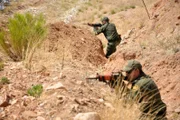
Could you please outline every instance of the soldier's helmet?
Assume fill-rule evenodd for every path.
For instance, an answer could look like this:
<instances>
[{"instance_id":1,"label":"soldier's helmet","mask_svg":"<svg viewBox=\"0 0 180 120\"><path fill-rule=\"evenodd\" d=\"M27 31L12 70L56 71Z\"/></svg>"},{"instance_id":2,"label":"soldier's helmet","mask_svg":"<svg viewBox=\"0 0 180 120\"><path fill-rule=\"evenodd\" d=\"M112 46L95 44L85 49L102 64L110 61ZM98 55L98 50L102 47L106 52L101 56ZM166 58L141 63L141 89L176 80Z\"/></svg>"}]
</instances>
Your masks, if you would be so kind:
<instances>
[{"instance_id":1,"label":"soldier's helmet","mask_svg":"<svg viewBox=\"0 0 180 120\"><path fill-rule=\"evenodd\" d=\"M105 18L104 16L101 20L102 23L104 21L109 22L109 18L105 16Z\"/></svg>"},{"instance_id":2,"label":"soldier's helmet","mask_svg":"<svg viewBox=\"0 0 180 120\"><path fill-rule=\"evenodd\" d=\"M124 72L126 72L130 71L134 69L142 69L142 66L140 62L135 60L129 60L127 63L127 64L123 69Z\"/></svg>"}]
</instances>

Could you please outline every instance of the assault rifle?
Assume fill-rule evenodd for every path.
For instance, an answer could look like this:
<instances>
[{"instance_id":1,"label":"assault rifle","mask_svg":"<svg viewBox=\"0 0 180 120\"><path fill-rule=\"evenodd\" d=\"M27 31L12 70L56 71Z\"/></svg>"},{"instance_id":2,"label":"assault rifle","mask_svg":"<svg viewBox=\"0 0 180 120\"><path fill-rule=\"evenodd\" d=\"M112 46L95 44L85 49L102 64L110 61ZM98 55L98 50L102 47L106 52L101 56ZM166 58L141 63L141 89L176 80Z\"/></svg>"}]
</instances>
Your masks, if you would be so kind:
<instances>
[{"instance_id":1,"label":"assault rifle","mask_svg":"<svg viewBox=\"0 0 180 120\"><path fill-rule=\"evenodd\" d=\"M97 75L93 77L88 77L85 79L90 80L92 79L93 81L93 79L96 80L101 81L99 82L104 82L110 85L110 87L113 87L114 88L117 84L122 83L122 82L124 78L124 75L123 77L122 72L113 72L110 74L100 75L99 73L95 74Z\"/></svg>"},{"instance_id":2,"label":"assault rifle","mask_svg":"<svg viewBox=\"0 0 180 120\"><path fill-rule=\"evenodd\" d=\"M100 23L87 23L88 26L95 27L101 27L103 25Z\"/></svg>"},{"instance_id":3,"label":"assault rifle","mask_svg":"<svg viewBox=\"0 0 180 120\"><path fill-rule=\"evenodd\" d=\"M127 85L126 87L125 81L126 83L128 82L125 77L122 73L123 72L113 72L110 74L101 75L97 73L96 76L92 77L88 77L85 79L90 80L98 80L98 81L107 83L111 88L114 88L116 93L119 97L120 98L122 97L124 92L127 90Z\"/></svg>"}]
</instances>

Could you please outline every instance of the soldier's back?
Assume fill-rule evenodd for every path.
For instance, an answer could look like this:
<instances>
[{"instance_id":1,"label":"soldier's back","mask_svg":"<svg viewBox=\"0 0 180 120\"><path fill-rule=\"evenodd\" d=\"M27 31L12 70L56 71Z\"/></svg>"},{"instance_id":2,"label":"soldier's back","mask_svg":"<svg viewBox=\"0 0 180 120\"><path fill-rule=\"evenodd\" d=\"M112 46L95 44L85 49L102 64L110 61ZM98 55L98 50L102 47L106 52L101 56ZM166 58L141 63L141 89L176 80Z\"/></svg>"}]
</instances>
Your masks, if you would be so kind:
<instances>
[{"instance_id":1,"label":"soldier's back","mask_svg":"<svg viewBox=\"0 0 180 120\"><path fill-rule=\"evenodd\" d=\"M157 117L155 116L160 116L160 117L165 115L166 113L166 104L162 101L160 93L158 88L154 81L148 76L145 75L145 76L140 77L138 81L137 82L136 84L135 82L135 86L139 87L138 100L137 98L140 107L140 111L143 111L141 112L145 113L152 114L150 115Z\"/></svg>"}]
</instances>

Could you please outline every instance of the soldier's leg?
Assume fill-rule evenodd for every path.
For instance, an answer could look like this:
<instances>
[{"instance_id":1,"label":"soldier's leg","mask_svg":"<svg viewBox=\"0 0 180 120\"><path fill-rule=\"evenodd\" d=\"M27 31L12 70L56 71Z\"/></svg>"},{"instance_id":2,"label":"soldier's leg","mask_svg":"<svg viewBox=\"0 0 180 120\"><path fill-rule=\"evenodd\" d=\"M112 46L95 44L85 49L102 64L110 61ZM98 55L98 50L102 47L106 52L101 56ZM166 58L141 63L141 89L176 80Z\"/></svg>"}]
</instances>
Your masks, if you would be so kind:
<instances>
[{"instance_id":1,"label":"soldier's leg","mask_svg":"<svg viewBox=\"0 0 180 120\"><path fill-rule=\"evenodd\" d=\"M107 59L112 53L114 53L116 51L116 47L115 43L110 43L109 41L107 47L106 51L106 55L105 55Z\"/></svg>"}]
</instances>

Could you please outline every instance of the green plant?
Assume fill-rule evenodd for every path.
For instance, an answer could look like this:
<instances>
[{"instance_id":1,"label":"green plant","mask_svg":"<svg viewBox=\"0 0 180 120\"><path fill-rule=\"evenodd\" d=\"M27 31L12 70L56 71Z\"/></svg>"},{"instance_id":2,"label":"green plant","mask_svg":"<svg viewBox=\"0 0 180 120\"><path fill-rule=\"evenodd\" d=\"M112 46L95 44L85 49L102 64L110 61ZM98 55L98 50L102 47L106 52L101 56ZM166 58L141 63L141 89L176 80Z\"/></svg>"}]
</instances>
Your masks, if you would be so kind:
<instances>
[{"instance_id":1,"label":"green plant","mask_svg":"<svg viewBox=\"0 0 180 120\"><path fill-rule=\"evenodd\" d=\"M3 84L9 84L10 83L8 78L7 77L3 77L2 76L1 81L0 83Z\"/></svg>"},{"instance_id":2,"label":"green plant","mask_svg":"<svg viewBox=\"0 0 180 120\"><path fill-rule=\"evenodd\" d=\"M128 7L132 9L133 9L137 8L136 7L132 5L130 6Z\"/></svg>"},{"instance_id":3,"label":"green plant","mask_svg":"<svg viewBox=\"0 0 180 120\"><path fill-rule=\"evenodd\" d=\"M115 10L111 10L111 14L115 14L117 12Z\"/></svg>"},{"instance_id":4,"label":"green plant","mask_svg":"<svg viewBox=\"0 0 180 120\"><path fill-rule=\"evenodd\" d=\"M33 86L27 90L28 95L35 97L39 97L43 91L43 86L41 84Z\"/></svg>"},{"instance_id":5,"label":"green plant","mask_svg":"<svg viewBox=\"0 0 180 120\"><path fill-rule=\"evenodd\" d=\"M120 11L127 11L129 9L135 9L136 7L132 5L128 5L130 6L124 6L120 8Z\"/></svg>"},{"instance_id":6,"label":"green plant","mask_svg":"<svg viewBox=\"0 0 180 120\"><path fill-rule=\"evenodd\" d=\"M90 2L86 2L86 5L91 6L92 6L94 5Z\"/></svg>"},{"instance_id":7,"label":"green plant","mask_svg":"<svg viewBox=\"0 0 180 120\"><path fill-rule=\"evenodd\" d=\"M8 33L2 30L0 33L0 46L4 52L5 53L12 59L15 61L18 61L25 60L26 65L29 64L30 64L31 60L36 48L41 44L45 37L47 32L47 29L45 25L45 20L42 14L34 16L31 13L19 14L18 13L14 15L14 17L9 19L9 22L8 27L9 31Z\"/></svg>"},{"instance_id":8,"label":"green plant","mask_svg":"<svg viewBox=\"0 0 180 120\"><path fill-rule=\"evenodd\" d=\"M78 9L78 12L83 12L83 10L82 9Z\"/></svg>"}]
</instances>

